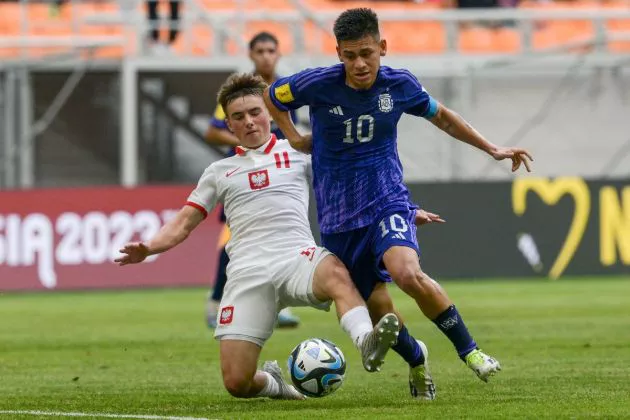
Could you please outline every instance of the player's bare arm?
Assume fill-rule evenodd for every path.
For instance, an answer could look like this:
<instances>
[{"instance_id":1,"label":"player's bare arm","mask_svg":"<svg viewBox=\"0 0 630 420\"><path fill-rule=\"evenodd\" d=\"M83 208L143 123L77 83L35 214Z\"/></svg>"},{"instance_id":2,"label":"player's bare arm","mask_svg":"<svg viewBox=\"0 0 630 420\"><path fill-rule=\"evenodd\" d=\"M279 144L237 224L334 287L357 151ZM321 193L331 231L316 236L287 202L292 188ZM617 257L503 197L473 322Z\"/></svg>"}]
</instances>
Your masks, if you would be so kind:
<instances>
[{"instance_id":1,"label":"player's bare arm","mask_svg":"<svg viewBox=\"0 0 630 420\"><path fill-rule=\"evenodd\" d=\"M310 153L312 149L312 137L309 135L301 135L297 129L290 116L289 112L282 111L275 106L270 97L269 87L267 87L264 92L263 96L265 104L274 120L293 148L304 153Z\"/></svg>"},{"instance_id":2,"label":"player's bare arm","mask_svg":"<svg viewBox=\"0 0 630 420\"><path fill-rule=\"evenodd\" d=\"M436 115L430 120L433 124L451 136L461 141L471 145L487 153L497 160L502 160L508 158L512 160L512 172L517 171L523 163L528 172L531 172L530 163L533 159L529 152L525 149L512 147L500 147L488 141L464 119L460 115L439 103Z\"/></svg>"},{"instance_id":3,"label":"player's bare arm","mask_svg":"<svg viewBox=\"0 0 630 420\"><path fill-rule=\"evenodd\" d=\"M178 212L176 216L164 225L157 234L156 236L146 243L130 243L124 246L119 252L125 255L114 260L122 266L129 264L140 263L148 256L165 252L183 242L204 218L202 213L194 207L186 205Z\"/></svg>"},{"instance_id":4,"label":"player's bare arm","mask_svg":"<svg viewBox=\"0 0 630 420\"><path fill-rule=\"evenodd\" d=\"M205 136L206 141L211 144L219 146L223 146L225 145L233 147L237 146L240 144L237 138L228 130L215 127L211 125L208 129Z\"/></svg>"}]
</instances>

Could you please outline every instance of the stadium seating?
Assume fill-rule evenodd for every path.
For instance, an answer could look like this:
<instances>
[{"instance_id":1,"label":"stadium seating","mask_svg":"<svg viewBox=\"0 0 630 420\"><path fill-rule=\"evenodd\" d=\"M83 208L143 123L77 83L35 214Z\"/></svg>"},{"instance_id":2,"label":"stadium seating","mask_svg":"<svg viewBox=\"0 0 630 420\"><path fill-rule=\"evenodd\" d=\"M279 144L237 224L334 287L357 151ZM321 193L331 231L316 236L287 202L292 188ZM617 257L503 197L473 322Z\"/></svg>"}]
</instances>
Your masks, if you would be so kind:
<instances>
[{"instance_id":1,"label":"stadium seating","mask_svg":"<svg viewBox=\"0 0 630 420\"><path fill-rule=\"evenodd\" d=\"M121 25L92 25L78 24L84 17L101 13L110 13L118 11L118 6L113 2L106 2L84 3L59 8L56 14L49 4L41 3L30 4L25 8L26 12L23 16L22 6L17 3L0 3L0 33L4 36L19 36L23 34L29 37L48 37L52 39L67 39L80 36L89 40L90 37L123 36L123 29ZM24 50L27 56L34 57L69 52L71 47L32 47ZM94 52L95 56L102 58L120 58L124 53L122 47L101 47ZM19 56L21 51L17 48L0 48L0 58Z\"/></svg>"},{"instance_id":2,"label":"stadium seating","mask_svg":"<svg viewBox=\"0 0 630 420\"><path fill-rule=\"evenodd\" d=\"M80 36L88 40L92 37L121 36L127 34L121 23L104 24L84 23L82 19L89 16L119 13L117 1L99 1L63 5L56 14L51 13L51 6L41 3L28 4L24 15L19 4L11 2L0 2L0 33L4 36L46 36L54 39ZM411 21L382 22L382 30L389 43L390 52L397 54L439 54L447 51L447 36L445 27L440 21ZM471 26L461 28L456 43L459 52L465 54L514 54L523 50L520 32L516 29L508 26L494 28ZM543 50L564 44L586 40L594 35L595 29L591 21L585 20L569 21L548 21L536 22L532 38L533 50ZM173 47L176 54L210 57L213 53L213 41L216 35L210 25L202 22L194 22L186 35L179 36ZM296 11L290 0L253 0L233 1L202 0L198 3L206 8L209 14L246 9L251 10ZM270 30L280 38L283 54L299 52L292 32L294 27L290 23L260 20L251 22L243 28L235 24L231 29L242 35L244 41L259 30ZM333 54L335 43L328 27L324 28L306 20L302 27L305 43L303 52ZM520 7L527 9L554 10L565 8L581 9L630 10L630 6L624 2L594 3L590 1L581 1L568 3L543 3L526 1ZM99 47L93 51L95 58L115 58L138 51L137 36L128 36L124 46ZM439 4L428 2L418 4L413 2L394 1L368 3L375 10L434 10L440 8ZM304 0L303 4L312 11L331 11L365 5L365 2L320 0ZM606 29L611 33L630 34L630 20L611 19L606 22ZM68 51L70 47L33 47L28 49L28 56L37 56ZM613 40L608 42L607 50L617 53L630 53L630 41ZM15 57L20 54L19 48L0 48L0 58ZM233 40L226 40L225 51L229 54L237 54L243 51ZM585 47L576 47L577 52ZM181 13L186 14L185 7Z\"/></svg>"}]
</instances>

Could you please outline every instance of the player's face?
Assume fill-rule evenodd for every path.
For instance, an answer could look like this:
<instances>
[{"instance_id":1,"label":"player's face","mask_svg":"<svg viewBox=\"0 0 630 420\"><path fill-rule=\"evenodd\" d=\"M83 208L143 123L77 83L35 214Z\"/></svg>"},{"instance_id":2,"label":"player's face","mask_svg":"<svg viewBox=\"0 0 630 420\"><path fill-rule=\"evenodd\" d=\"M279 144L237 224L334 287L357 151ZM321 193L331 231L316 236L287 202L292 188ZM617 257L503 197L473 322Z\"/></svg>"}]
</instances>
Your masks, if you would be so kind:
<instances>
[{"instance_id":1,"label":"player's face","mask_svg":"<svg viewBox=\"0 0 630 420\"><path fill-rule=\"evenodd\" d=\"M277 45L272 41L262 41L256 43L250 53L250 58L254 64L256 73L259 74L265 78L273 77L277 63L280 57Z\"/></svg>"},{"instance_id":2,"label":"player's face","mask_svg":"<svg viewBox=\"0 0 630 420\"><path fill-rule=\"evenodd\" d=\"M376 80L380 66L380 58L386 54L387 46L385 39L378 40L369 35L357 40L340 41L337 46L337 51L339 58L343 63L346 71L346 83L351 87L357 89L367 89L371 87Z\"/></svg>"},{"instance_id":3,"label":"player's face","mask_svg":"<svg viewBox=\"0 0 630 420\"><path fill-rule=\"evenodd\" d=\"M249 95L235 99L227 105L227 122L230 129L239 140L242 145L248 148L257 148L269 140L270 132L270 118L262 97L254 95Z\"/></svg>"}]
</instances>

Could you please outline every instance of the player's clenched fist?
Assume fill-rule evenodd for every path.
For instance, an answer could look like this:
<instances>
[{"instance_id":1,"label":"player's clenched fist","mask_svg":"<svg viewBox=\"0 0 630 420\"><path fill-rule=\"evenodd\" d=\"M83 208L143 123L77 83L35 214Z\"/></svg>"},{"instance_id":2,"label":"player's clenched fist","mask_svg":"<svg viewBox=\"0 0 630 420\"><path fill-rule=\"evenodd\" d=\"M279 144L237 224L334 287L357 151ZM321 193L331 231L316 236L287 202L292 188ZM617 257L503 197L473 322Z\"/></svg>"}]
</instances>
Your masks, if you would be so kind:
<instances>
[{"instance_id":1,"label":"player's clenched fist","mask_svg":"<svg viewBox=\"0 0 630 420\"><path fill-rule=\"evenodd\" d=\"M129 243L119 250L119 252L125 255L114 260L121 266L129 264L139 263L146 259L149 254L149 249L145 244L141 243Z\"/></svg>"}]
</instances>

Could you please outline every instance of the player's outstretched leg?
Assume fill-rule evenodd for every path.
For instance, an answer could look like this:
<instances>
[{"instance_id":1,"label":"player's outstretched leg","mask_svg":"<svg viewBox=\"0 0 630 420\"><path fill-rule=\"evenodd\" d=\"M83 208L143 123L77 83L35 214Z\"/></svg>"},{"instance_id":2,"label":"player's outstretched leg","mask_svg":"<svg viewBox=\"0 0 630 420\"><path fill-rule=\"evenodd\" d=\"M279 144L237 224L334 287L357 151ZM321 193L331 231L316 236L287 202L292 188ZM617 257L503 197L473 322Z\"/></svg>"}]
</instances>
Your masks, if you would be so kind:
<instances>
[{"instance_id":1,"label":"player's outstretched leg","mask_svg":"<svg viewBox=\"0 0 630 420\"><path fill-rule=\"evenodd\" d=\"M222 374L225 388L232 396L239 398L267 397L275 399L286 399L301 400L306 398L283 379L281 369L276 362L265 362L261 371L256 368L261 349L259 345L247 340L221 339L220 346Z\"/></svg>"},{"instance_id":2,"label":"player's outstretched leg","mask_svg":"<svg viewBox=\"0 0 630 420\"><path fill-rule=\"evenodd\" d=\"M314 274L312 288L315 298L321 301L333 300L342 328L350 337L361 353L364 367L367 371L372 372L379 370L389 349L396 343L399 326L398 317L392 313L384 314L378 321L375 326L373 326L366 304L353 283L347 270L341 261L333 255L328 255L318 264Z\"/></svg>"},{"instance_id":3,"label":"player's outstretched leg","mask_svg":"<svg viewBox=\"0 0 630 420\"><path fill-rule=\"evenodd\" d=\"M428 362L428 351L425 344L421 341L414 338L408 331L399 314L397 314L401 324L397 342L392 348L396 352L409 364L409 385L410 393L413 398L425 400L434 400L436 397L436 390L430 372ZM379 283L375 287L367 303L373 322L379 319L382 314L392 312L397 313L393 307L393 303L386 287L385 283Z\"/></svg>"},{"instance_id":4,"label":"player's outstretched leg","mask_svg":"<svg viewBox=\"0 0 630 420\"><path fill-rule=\"evenodd\" d=\"M486 355L479 350L476 343L471 336L456 307L450 300L442 287L421 270L417 254L414 249L403 246L394 246L386 251L383 257L383 261L388 271L398 286L410 296L415 299L420 309L448 338L453 344L460 358L484 381L500 370L500 365L495 359Z\"/></svg>"}]
</instances>

